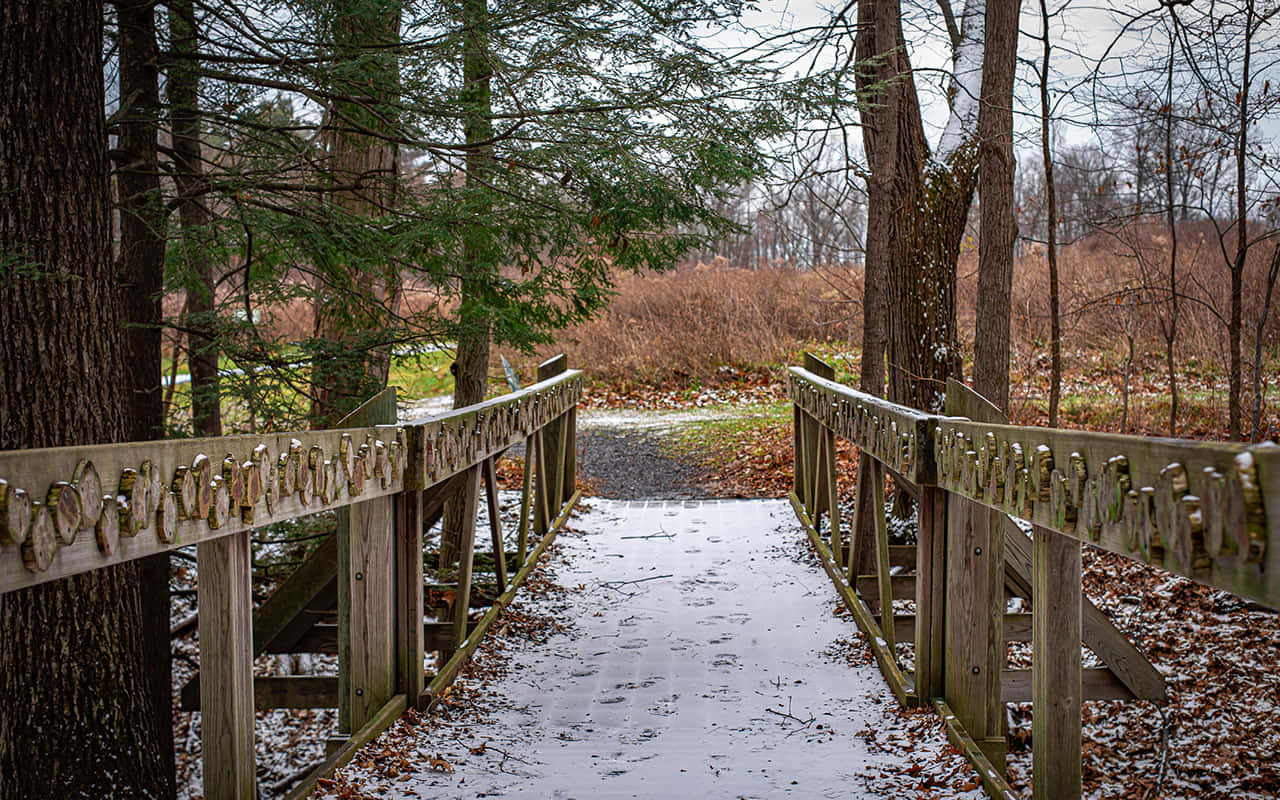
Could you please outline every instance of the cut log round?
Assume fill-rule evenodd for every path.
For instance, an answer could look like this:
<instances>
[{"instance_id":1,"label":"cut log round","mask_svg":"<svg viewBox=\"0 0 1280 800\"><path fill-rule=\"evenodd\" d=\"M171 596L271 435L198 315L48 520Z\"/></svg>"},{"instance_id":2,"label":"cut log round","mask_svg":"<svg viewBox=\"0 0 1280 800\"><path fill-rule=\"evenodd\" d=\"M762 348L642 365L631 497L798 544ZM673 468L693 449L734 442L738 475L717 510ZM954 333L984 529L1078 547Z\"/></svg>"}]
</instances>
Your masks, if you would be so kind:
<instances>
[{"instance_id":1,"label":"cut log round","mask_svg":"<svg viewBox=\"0 0 1280 800\"><path fill-rule=\"evenodd\" d=\"M348 476L352 473L355 463L355 446L350 434L342 434L339 446L339 456L344 475Z\"/></svg>"},{"instance_id":2,"label":"cut log round","mask_svg":"<svg viewBox=\"0 0 1280 800\"><path fill-rule=\"evenodd\" d=\"M178 516L177 502L172 492L164 491L161 496L161 501L156 513L156 531L158 539L163 543L172 543L175 539Z\"/></svg>"},{"instance_id":3,"label":"cut log round","mask_svg":"<svg viewBox=\"0 0 1280 800\"><path fill-rule=\"evenodd\" d=\"M322 503L329 504L331 491L328 483L330 475L326 468L323 447L317 444L312 446L309 451L307 461L308 470L313 476L313 489L315 494L320 497Z\"/></svg>"},{"instance_id":4,"label":"cut log round","mask_svg":"<svg viewBox=\"0 0 1280 800\"><path fill-rule=\"evenodd\" d=\"M197 497L198 493L196 473L185 465L181 465L176 468L172 489L176 501L178 513L181 519L199 518L197 506Z\"/></svg>"},{"instance_id":5,"label":"cut log round","mask_svg":"<svg viewBox=\"0 0 1280 800\"><path fill-rule=\"evenodd\" d=\"M266 507L268 515L274 514L277 501L279 497L279 478L277 466L271 463L268 467L264 480L264 495Z\"/></svg>"},{"instance_id":6,"label":"cut log round","mask_svg":"<svg viewBox=\"0 0 1280 800\"><path fill-rule=\"evenodd\" d=\"M140 477L137 471L131 468L124 468L121 473L118 494L118 506L120 510L120 535L126 538L135 536L143 525L146 505L146 484Z\"/></svg>"},{"instance_id":7,"label":"cut log round","mask_svg":"<svg viewBox=\"0 0 1280 800\"><path fill-rule=\"evenodd\" d=\"M231 509L238 512L243 503L245 496L245 485L241 467L233 455L229 454L223 459L221 472L231 500Z\"/></svg>"},{"instance_id":8,"label":"cut log round","mask_svg":"<svg viewBox=\"0 0 1280 800\"><path fill-rule=\"evenodd\" d=\"M25 567L32 572L43 572L48 569L58 546L53 520L48 507L37 502L32 504L30 525L28 529L28 535L23 545L23 558Z\"/></svg>"},{"instance_id":9,"label":"cut log round","mask_svg":"<svg viewBox=\"0 0 1280 800\"><path fill-rule=\"evenodd\" d=\"M314 500L315 486L315 474L303 462L299 469L298 495L302 506L310 506Z\"/></svg>"},{"instance_id":10,"label":"cut log round","mask_svg":"<svg viewBox=\"0 0 1280 800\"><path fill-rule=\"evenodd\" d=\"M291 457L288 453L282 453L278 459L276 471L276 483L278 496L283 497L291 496L295 491L296 470L292 464Z\"/></svg>"},{"instance_id":11,"label":"cut log round","mask_svg":"<svg viewBox=\"0 0 1280 800\"><path fill-rule=\"evenodd\" d=\"M73 473L72 483L80 493L82 518L81 527L87 529L95 526L103 511L103 500L104 494L100 476L93 463L87 460L81 460L77 465Z\"/></svg>"},{"instance_id":12,"label":"cut log round","mask_svg":"<svg viewBox=\"0 0 1280 800\"><path fill-rule=\"evenodd\" d=\"M142 463L139 473L146 481L146 502L145 515L146 521L143 526L145 529L158 509L166 490L161 473L157 465L148 459Z\"/></svg>"},{"instance_id":13,"label":"cut log round","mask_svg":"<svg viewBox=\"0 0 1280 800\"><path fill-rule=\"evenodd\" d=\"M207 518L210 528L216 530L224 526L229 519L231 508L231 496L225 480L221 475L213 477L210 486L213 501Z\"/></svg>"},{"instance_id":14,"label":"cut log round","mask_svg":"<svg viewBox=\"0 0 1280 800\"><path fill-rule=\"evenodd\" d=\"M7 545L20 546L26 541L32 516L32 502L24 489L9 485L6 481L0 480L0 541Z\"/></svg>"},{"instance_id":15,"label":"cut log round","mask_svg":"<svg viewBox=\"0 0 1280 800\"><path fill-rule=\"evenodd\" d=\"M47 504L53 518L55 533L61 545L70 545L74 543L82 521L82 505L79 492L69 482L59 481L51 485L47 498Z\"/></svg>"},{"instance_id":16,"label":"cut log round","mask_svg":"<svg viewBox=\"0 0 1280 800\"><path fill-rule=\"evenodd\" d=\"M115 498L110 495L104 495L102 512L94 527L96 540L100 551L103 555L109 556L114 555L118 548L120 536L120 519L121 515Z\"/></svg>"},{"instance_id":17,"label":"cut log round","mask_svg":"<svg viewBox=\"0 0 1280 800\"><path fill-rule=\"evenodd\" d=\"M214 503L214 498L212 485L213 473L213 466L211 461L205 454L199 454L193 461L191 469L195 476L197 491L196 495L195 516L200 519L208 519Z\"/></svg>"}]
</instances>

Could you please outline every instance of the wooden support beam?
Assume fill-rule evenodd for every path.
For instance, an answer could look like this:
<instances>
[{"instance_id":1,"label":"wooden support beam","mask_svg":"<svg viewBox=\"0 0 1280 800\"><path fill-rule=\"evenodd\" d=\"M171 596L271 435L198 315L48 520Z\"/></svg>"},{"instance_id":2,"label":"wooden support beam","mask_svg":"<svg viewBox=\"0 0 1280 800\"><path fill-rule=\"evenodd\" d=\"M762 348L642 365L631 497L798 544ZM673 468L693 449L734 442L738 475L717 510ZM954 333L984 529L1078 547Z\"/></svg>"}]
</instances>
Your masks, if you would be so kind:
<instances>
[{"instance_id":1,"label":"wooden support beam","mask_svg":"<svg viewBox=\"0 0 1280 800\"><path fill-rule=\"evenodd\" d=\"M362 747L372 741L403 714L407 707L404 695L396 695L373 714L364 725L349 737L340 741L326 759L297 784L287 796L287 800L304 800L310 797L318 780L349 762Z\"/></svg>"},{"instance_id":2,"label":"wooden support beam","mask_svg":"<svg viewBox=\"0 0 1280 800\"><path fill-rule=\"evenodd\" d=\"M879 611L891 619L894 613L892 604L894 592L890 572L886 511L883 491L884 481L883 467L878 461L873 464L871 476L875 488L873 508L876 538L876 552ZM882 627L882 633L891 652L895 652L894 626L890 624ZM913 578L911 596L915 596L915 582Z\"/></svg>"},{"instance_id":3,"label":"wooden support beam","mask_svg":"<svg viewBox=\"0 0 1280 800\"><path fill-rule=\"evenodd\" d=\"M921 621L909 634L899 634L899 640L913 641L915 646L916 691L923 702L944 695L945 659L946 529L947 497L944 491L931 487L920 487L920 495L917 499L917 547L889 547L889 564L905 557L914 559L916 613L913 618Z\"/></svg>"},{"instance_id":4,"label":"wooden support beam","mask_svg":"<svg viewBox=\"0 0 1280 800\"><path fill-rule=\"evenodd\" d=\"M422 491L406 491L396 497L395 514L396 617L397 631L397 692L404 695L409 706L417 708L425 688L424 597Z\"/></svg>"},{"instance_id":5,"label":"wooden support beam","mask_svg":"<svg viewBox=\"0 0 1280 800\"><path fill-rule=\"evenodd\" d=\"M498 592L500 594L505 591L507 583L507 570L500 509L498 498L498 487L494 458L484 461L483 468L487 511Z\"/></svg>"},{"instance_id":6,"label":"wooden support beam","mask_svg":"<svg viewBox=\"0 0 1280 800\"><path fill-rule=\"evenodd\" d=\"M468 476L459 498L463 504L462 527L459 537L459 556L458 583L451 620L453 635L453 646L449 649L455 649L467 639L467 616L470 602L476 518L480 476L481 469L478 465L468 470Z\"/></svg>"},{"instance_id":7,"label":"wooden support beam","mask_svg":"<svg viewBox=\"0 0 1280 800\"><path fill-rule=\"evenodd\" d=\"M1034 530L1032 671L1033 733L1033 797L1037 800L1077 800L1081 797L1082 659L1080 644L1082 629L1081 604L1082 586L1080 542L1038 527Z\"/></svg>"},{"instance_id":8,"label":"wooden support beam","mask_svg":"<svg viewBox=\"0 0 1280 800\"><path fill-rule=\"evenodd\" d=\"M298 708L338 708L338 677L334 675L301 675L297 676L260 676L253 679L253 700L255 709ZM198 711L202 709L200 681L197 677L182 690L179 707L182 711Z\"/></svg>"},{"instance_id":9,"label":"wooden support beam","mask_svg":"<svg viewBox=\"0 0 1280 800\"><path fill-rule=\"evenodd\" d=\"M197 552L198 569L201 578L198 584L198 602L202 612L199 628L200 664L204 679L199 690L203 711L201 724L204 796L213 800L253 800L256 795L256 767L254 743L254 694L252 669L251 568L248 531L198 544Z\"/></svg>"},{"instance_id":10,"label":"wooden support beam","mask_svg":"<svg viewBox=\"0 0 1280 800\"><path fill-rule=\"evenodd\" d=\"M332 588L337 575L337 538L329 535L321 541L304 561L286 578L278 586L256 611L253 622L253 656L261 654L327 587Z\"/></svg>"},{"instance_id":11,"label":"wooden support beam","mask_svg":"<svg viewBox=\"0 0 1280 800\"><path fill-rule=\"evenodd\" d=\"M989 797L995 800L1020 800L1005 779L1003 768L998 768L990 762L985 753L987 748L982 747L968 732L961 721L944 700L934 699L934 708L942 719L948 738L952 745L962 752L978 772L980 780Z\"/></svg>"},{"instance_id":12,"label":"wooden support beam","mask_svg":"<svg viewBox=\"0 0 1280 800\"><path fill-rule=\"evenodd\" d=\"M917 568L917 545L890 545L889 549L890 559L890 566L913 570ZM850 548L843 545L839 552L840 556L840 563L844 564L848 560Z\"/></svg>"},{"instance_id":13,"label":"wooden support beam","mask_svg":"<svg viewBox=\"0 0 1280 800\"><path fill-rule=\"evenodd\" d=\"M863 575L858 578L858 591L869 607L877 614L881 606L880 584L879 575ZM889 576L889 583L891 599L896 600L913 600L916 596L916 575L895 575Z\"/></svg>"},{"instance_id":14,"label":"wooden support beam","mask_svg":"<svg viewBox=\"0 0 1280 800\"><path fill-rule=\"evenodd\" d=\"M358 730L395 694L397 627L394 497L387 497L356 504L350 507L348 530L339 530L339 577L338 584L340 691L339 732Z\"/></svg>"},{"instance_id":15,"label":"wooden support beam","mask_svg":"<svg viewBox=\"0 0 1280 800\"><path fill-rule=\"evenodd\" d=\"M1003 627L1005 643L1030 642L1032 637L1031 626L1031 613L1007 613L1004 618ZM895 616L895 631L898 641L910 641L916 637L918 617L914 614L904 614L900 613ZM874 618L878 626L882 623L881 614L875 613ZM917 685L920 681L918 668L915 672ZM917 667L921 661L917 657L916 662Z\"/></svg>"}]
</instances>

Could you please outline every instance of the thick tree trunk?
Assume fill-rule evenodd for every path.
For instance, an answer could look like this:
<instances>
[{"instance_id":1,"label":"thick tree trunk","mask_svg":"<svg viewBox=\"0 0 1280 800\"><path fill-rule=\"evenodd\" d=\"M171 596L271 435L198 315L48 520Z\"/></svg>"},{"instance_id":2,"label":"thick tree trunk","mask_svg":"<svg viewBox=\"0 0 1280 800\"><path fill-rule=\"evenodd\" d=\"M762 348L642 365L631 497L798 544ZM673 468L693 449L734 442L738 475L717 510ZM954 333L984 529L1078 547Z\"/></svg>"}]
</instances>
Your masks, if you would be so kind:
<instances>
[{"instance_id":1,"label":"thick tree trunk","mask_svg":"<svg viewBox=\"0 0 1280 800\"><path fill-rule=\"evenodd\" d=\"M477 229L464 244L456 361L452 367L455 384L453 398L455 408L480 402L486 394L490 351L490 329L483 297L489 272L495 269L482 232ZM472 198L482 192L486 181L485 174L491 168L493 131L491 86L492 74L488 53L487 29L489 18L486 0L461 0L462 24L470 31L463 59L463 84L460 101L466 115L465 136L469 147L465 162L468 193ZM457 556L457 539L462 527L462 517L467 512L460 492L445 508L439 564L443 571Z\"/></svg>"},{"instance_id":2,"label":"thick tree trunk","mask_svg":"<svg viewBox=\"0 0 1280 800\"><path fill-rule=\"evenodd\" d=\"M330 107L325 135L330 165L329 181L344 188L331 193L330 200L343 216L377 219L395 204L398 146L361 130L387 131L388 120L394 119L398 79L397 55L390 46L400 39L401 10L398 2L343 2L335 5L329 32L338 66L339 91L350 91L354 86L373 96L366 104L345 102ZM312 369L312 419L317 426L331 425L386 386L392 352L383 339L400 292L397 264L364 263L341 256L320 266L322 294L315 302L315 335L318 346Z\"/></svg>"},{"instance_id":3,"label":"thick tree trunk","mask_svg":"<svg viewBox=\"0 0 1280 800\"><path fill-rule=\"evenodd\" d=\"M1047 218L1047 251L1050 315L1050 347L1051 369L1048 420L1049 427L1057 427L1061 392L1062 376L1060 300L1060 282L1057 257L1057 240L1058 218L1056 186L1054 174L1050 135L1051 108L1048 88L1051 48L1049 33L1049 14L1046 0L1040 0L1043 39L1043 56L1040 77L1041 123L1041 144L1045 183Z\"/></svg>"},{"instance_id":4,"label":"thick tree trunk","mask_svg":"<svg viewBox=\"0 0 1280 800\"><path fill-rule=\"evenodd\" d=\"M985 40L979 115L979 183L981 224L974 362L974 389L1007 414L1009 410L1009 374L1012 278L1017 227L1014 215L1013 98L1020 0L988 0L986 5Z\"/></svg>"},{"instance_id":5,"label":"thick tree trunk","mask_svg":"<svg viewBox=\"0 0 1280 800\"><path fill-rule=\"evenodd\" d=\"M119 441L129 436L120 295L111 254L102 61L102 3L8 0L0 10L0 162L0 252L6 261L0 296L0 448L9 449ZM173 778L165 774L144 660L137 567L125 564L0 596L0 794L2 798L55 797L163 797Z\"/></svg>"},{"instance_id":6,"label":"thick tree trunk","mask_svg":"<svg viewBox=\"0 0 1280 800\"><path fill-rule=\"evenodd\" d=\"M209 198L201 150L201 117L198 98L198 39L193 0L172 0L169 4L170 47L177 57L169 67L166 89L169 98L173 142L174 178L178 193L186 304L181 325L187 330L189 365L191 380L193 429L197 436L221 436L220 394L218 371L219 349L217 342L216 307L214 293L215 266L212 256L213 221L207 206Z\"/></svg>"},{"instance_id":7,"label":"thick tree trunk","mask_svg":"<svg viewBox=\"0 0 1280 800\"><path fill-rule=\"evenodd\" d=\"M154 2L118 2L120 93L127 105L122 109L116 172L120 212L119 276L123 297L125 362L128 378L128 438L137 441L164 437L161 385L161 297L165 262L165 214L158 167L158 130L159 106ZM164 797L176 797L172 726L169 560L167 553L139 561L143 632L160 756L166 759Z\"/></svg>"}]
</instances>

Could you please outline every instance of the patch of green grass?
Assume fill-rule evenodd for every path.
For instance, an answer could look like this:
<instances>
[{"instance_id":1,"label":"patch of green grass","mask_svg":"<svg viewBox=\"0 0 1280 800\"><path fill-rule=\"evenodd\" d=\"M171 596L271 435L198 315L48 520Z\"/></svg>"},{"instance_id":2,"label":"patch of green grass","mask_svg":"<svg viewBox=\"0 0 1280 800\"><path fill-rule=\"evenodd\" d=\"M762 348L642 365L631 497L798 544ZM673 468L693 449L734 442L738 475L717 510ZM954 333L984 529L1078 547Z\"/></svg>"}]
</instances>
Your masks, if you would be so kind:
<instances>
[{"instance_id":1,"label":"patch of green grass","mask_svg":"<svg viewBox=\"0 0 1280 800\"><path fill-rule=\"evenodd\" d=\"M663 446L672 455L678 457L692 457L698 460L705 460L706 456L730 448L746 456L764 455L769 449L761 434L775 429L781 425L789 425L792 418L791 406L787 401L772 404L726 408L726 417L711 419L692 419L675 427L667 436Z\"/></svg>"}]
</instances>

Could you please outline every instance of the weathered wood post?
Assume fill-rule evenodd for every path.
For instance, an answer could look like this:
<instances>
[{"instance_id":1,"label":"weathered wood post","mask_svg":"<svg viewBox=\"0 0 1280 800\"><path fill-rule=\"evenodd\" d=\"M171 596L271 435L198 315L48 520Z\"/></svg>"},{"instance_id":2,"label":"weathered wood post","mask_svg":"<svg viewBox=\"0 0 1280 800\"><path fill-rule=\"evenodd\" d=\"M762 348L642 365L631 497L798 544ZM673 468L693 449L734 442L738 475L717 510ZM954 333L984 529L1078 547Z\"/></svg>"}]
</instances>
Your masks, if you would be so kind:
<instances>
[{"instance_id":1,"label":"weathered wood post","mask_svg":"<svg viewBox=\"0 0 1280 800\"><path fill-rule=\"evenodd\" d=\"M1033 800L1079 800L1082 792L1081 755L1082 721L1082 582L1080 541L1037 526L1032 530L1034 551L1032 612Z\"/></svg>"},{"instance_id":2,"label":"weathered wood post","mask_svg":"<svg viewBox=\"0 0 1280 800\"><path fill-rule=\"evenodd\" d=\"M544 426L537 436L537 478L535 482L535 493L540 499L535 502L534 532L540 537L546 534L563 501L567 440L566 420L563 415ZM537 378L539 382L555 377L568 369L566 355L560 354L542 363L537 369Z\"/></svg>"},{"instance_id":3,"label":"weathered wood post","mask_svg":"<svg viewBox=\"0 0 1280 800\"><path fill-rule=\"evenodd\" d=\"M947 491L931 486L921 486L917 512L915 658L915 683L918 697L922 705L928 706L930 699L944 696L945 666L945 599L947 583L946 568Z\"/></svg>"},{"instance_id":4,"label":"weathered wood post","mask_svg":"<svg viewBox=\"0 0 1280 800\"><path fill-rule=\"evenodd\" d=\"M824 511L832 511L832 551L838 558L839 544L838 512L832 499L836 494L834 485L835 477L834 432L825 427L820 420L805 414L804 419L804 437L806 458L807 494L802 497L816 529L820 532L821 516ZM834 381L835 372L832 366L810 352L805 351L803 361L804 368L818 377Z\"/></svg>"},{"instance_id":5,"label":"weathered wood post","mask_svg":"<svg viewBox=\"0 0 1280 800\"><path fill-rule=\"evenodd\" d=\"M407 490L396 496L395 504L397 653L398 657L397 690L405 695L407 707L416 708L421 704L425 685L425 669L422 490Z\"/></svg>"},{"instance_id":6,"label":"weathered wood post","mask_svg":"<svg viewBox=\"0 0 1280 800\"><path fill-rule=\"evenodd\" d=\"M481 468L478 464L467 469L462 490L458 497L464 508L459 537L457 584L451 619L452 633L450 651L458 648L467 639L467 622L472 584L474 546Z\"/></svg>"},{"instance_id":7,"label":"weathered wood post","mask_svg":"<svg viewBox=\"0 0 1280 800\"><path fill-rule=\"evenodd\" d=\"M199 622L201 722L204 796L212 800L253 800L256 796L256 758L254 746L254 691L252 665L252 626L251 575L249 531L201 542L197 545Z\"/></svg>"},{"instance_id":8,"label":"weathered wood post","mask_svg":"<svg viewBox=\"0 0 1280 800\"><path fill-rule=\"evenodd\" d=\"M396 692L402 679L398 672L399 618L397 552L401 550L395 495L358 502L338 510L336 536L338 555L337 598L338 602L339 700L339 737L344 738L361 729ZM396 423L395 387L389 387L342 419L341 426L358 426Z\"/></svg>"},{"instance_id":9,"label":"weathered wood post","mask_svg":"<svg viewBox=\"0 0 1280 800\"><path fill-rule=\"evenodd\" d=\"M945 662L945 697L956 716L996 769L1003 774L1005 765L1004 712L1001 681L1007 651L1002 632L1005 606L1003 546L998 513L959 496L952 496L947 505ZM949 381L945 401L946 414L987 422L998 422L999 412L976 393L955 381ZM978 454L970 450L966 455L966 470L977 469Z\"/></svg>"}]
</instances>

